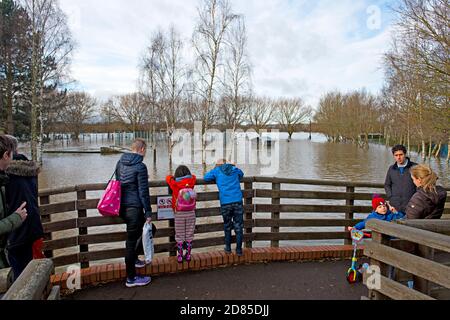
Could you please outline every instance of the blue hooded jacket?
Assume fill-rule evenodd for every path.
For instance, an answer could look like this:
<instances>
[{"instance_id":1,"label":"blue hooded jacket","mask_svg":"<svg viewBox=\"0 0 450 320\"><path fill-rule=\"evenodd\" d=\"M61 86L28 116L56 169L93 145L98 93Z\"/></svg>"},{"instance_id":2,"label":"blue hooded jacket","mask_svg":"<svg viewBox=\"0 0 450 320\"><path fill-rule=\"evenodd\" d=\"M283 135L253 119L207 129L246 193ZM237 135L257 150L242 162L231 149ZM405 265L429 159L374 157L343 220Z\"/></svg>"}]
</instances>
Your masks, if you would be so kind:
<instances>
[{"instance_id":1,"label":"blue hooded jacket","mask_svg":"<svg viewBox=\"0 0 450 320\"><path fill-rule=\"evenodd\" d=\"M393 213L389 209L385 215L379 214L374 211L363 221L355 225L355 229L361 230L365 229L366 222L371 219L375 219L387 221L388 222L397 220L401 219L405 217L405 214L401 212Z\"/></svg>"},{"instance_id":2,"label":"blue hooded jacket","mask_svg":"<svg viewBox=\"0 0 450 320\"><path fill-rule=\"evenodd\" d=\"M220 202L222 206L228 204L242 202L243 195L241 189L240 183L245 174L241 170L230 164L224 164L223 166L217 167L205 175L204 180L207 182L216 182L218 187L219 191Z\"/></svg>"},{"instance_id":3,"label":"blue hooded jacket","mask_svg":"<svg viewBox=\"0 0 450 320\"><path fill-rule=\"evenodd\" d=\"M116 179L121 182L121 206L126 207L144 208L145 218L151 217L152 211L151 212L149 187L148 182L149 180L147 167L143 162L143 156L133 153L124 153L116 166Z\"/></svg>"}]
</instances>

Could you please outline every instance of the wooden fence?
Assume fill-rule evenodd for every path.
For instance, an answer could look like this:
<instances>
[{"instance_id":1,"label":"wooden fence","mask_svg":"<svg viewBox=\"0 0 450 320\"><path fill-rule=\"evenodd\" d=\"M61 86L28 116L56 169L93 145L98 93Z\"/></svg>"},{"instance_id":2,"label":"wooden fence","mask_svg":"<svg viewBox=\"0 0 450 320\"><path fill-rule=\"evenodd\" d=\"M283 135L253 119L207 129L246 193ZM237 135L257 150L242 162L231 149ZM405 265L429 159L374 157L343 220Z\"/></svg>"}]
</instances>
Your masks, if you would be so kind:
<instances>
[{"instance_id":1,"label":"wooden fence","mask_svg":"<svg viewBox=\"0 0 450 320\"><path fill-rule=\"evenodd\" d=\"M341 240L347 244L351 243L346 227L355 225L359 220L354 218L354 213L369 213L372 209L369 201L374 193L383 194L383 184L287 179L260 177L248 177L243 179L244 210L244 236L245 246L249 248L259 241L270 241L271 247L278 247L281 241L326 240ZM91 184L48 190L39 191L41 213L45 235L44 249L47 257L52 258L55 267L80 263L82 268L89 267L90 262L125 257L125 248L94 251L88 247L91 245L125 242L127 232L113 232L95 233L89 231L94 227L121 225L124 221L120 218L108 218L100 216L96 209L100 192L105 189L106 184ZM195 249L218 246L224 244L223 225L220 219L220 207L218 203L218 191L198 192L198 208L196 212L197 218L213 217L217 221L196 225ZM156 237L155 253L167 252L171 256L175 255L175 234L173 220L165 226L158 225ZM167 184L162 181L151 181L150 185L151 203L155 209L157 197L167 193ZM295 228L306 227L337 227L341 231L296 232ZM56 239L55 233L64 231L77 234ZM55 255L54 250L75 249L76 253L66 253ZM61 213L72 213L70 218L59 220L54 218ZM53 197L71 197L76 199L69 201L55 201ZM212 184L199 180L197 185L199 189ZM308 213L309 217L289 217L297 213ZM296 201L316 203L314 204L288 204ZM90 199L87 195L96 190L96 196ZM337 214L335 218L322 218L332 213ZM364 205L355 205L355 201L365 200ZM294 232L287 232L281 228L294 228ZM152 220L158 219L155 212ZM450 209L446 209L446 215L450 214ZM322 204L332 200L332 204ZM356 189L364 189L358 193ZM211 190L216 187L206 187ZM89 215L87 210L92 210ZM258 228L264 228L264 232Z\"/></svg>"},{"instance_id":2,"label":"wooden fence","mask_svg":"<svg viewBox=\"0 0 450 320\"><path fill-rule=\"evenodd\" d=\"M32 260L21 274L17 280L15 281L2 298L2 300L60 300L60 286L53 286L50 281L50 276L54 271L53 262L49 259L40 259L38 260Z\"/></svg>"},{"instance_id":3,"label":"wooden fence","mask_svg":"<svg viewBox=\"0 0 450 320\"><path fill-rule=\"evenodd\" d=\"M380 273L376 274L373 270L365 274L364 280L369 289L369 299L376 300L394 299L401 300L419 300L450 299L450 220L410 220L400 221L396 224L378 220L370 220L366 227L372 230L373 242L366 242L364 254L371 258L370 266L379 266Z\"/></svg>"}]
</instances>

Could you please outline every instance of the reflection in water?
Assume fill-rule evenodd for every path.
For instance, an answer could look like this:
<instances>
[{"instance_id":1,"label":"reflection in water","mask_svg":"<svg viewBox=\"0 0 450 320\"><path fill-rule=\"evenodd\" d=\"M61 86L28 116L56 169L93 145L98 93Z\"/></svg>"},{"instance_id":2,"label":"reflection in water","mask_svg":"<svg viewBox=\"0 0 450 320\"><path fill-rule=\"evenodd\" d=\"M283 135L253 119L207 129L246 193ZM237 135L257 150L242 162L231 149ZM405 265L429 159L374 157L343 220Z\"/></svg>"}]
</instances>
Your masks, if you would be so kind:
<instances>
[{"instance_id":1,"label":"reflection in water","mask_svg":"<svg viewBox=\"0 0 450 320\"><path fill-rule=\"evenodd\" d=\"M279 160L279 167L277 173L271 175L276 177L289 178L383 183L388 167L395 162L389 149L381 145L371 145L367 151L350 144L338 144L328 143L322 135L314 134L312 141L308 140L309 133L294 134L294 140L287 142L287 135L282 134L279 144L272 149L272 155ZM106 183L113 173L115 166L121 155L115 155L103 156L99 154L44 154L44 167L39 177L39 188L43 189L94 183ZM157 146L157 161L154 165L150 151L145 159L151 180L164 180L166 175L170 173L166 144L161 140ZM440 184L450 187L449 166L444 160L440 162L433 159L429 163L440 177ZM332 217L337 218L344 218L342 214L281 213L281 218L303 218L324 219ZM320 200L287 200L282 200L282 204L345 204L345 201ZM257 164L238 164L248 176L255 176L264 175ZM97 149L101 146L108 146L108 142L101 143L92 139L78 146L70 145L71 150L77 147L81 149ZM89 234L125 231L124 226L110 226L112 227L89 228ZM281 228L280 232L299 231L342 231L342 228ZM212 169L214 165L209 165L205 168L200 164L188 164L193 174L200 178L204 175L205 171ZM343 241L324 240L324 241L280 242L280 245L305 244L339 244ZM124 247L122 242L115 244L90 245L89 250L100 250ZM282 186L287 189L295 189L336 190L336 188L297 186ZM221 222L221 217L199 219L198 224L205 223ZM69 195L52 197L52 202L72 200ZM53 216L54 221L71 217L74 213L66 213ZM55 255L74 253L78 249L76 248L57 251ZM167 188L152 189L153 195L167 193ZM69 232L55 233L55 238L77 235ZM100 192L91 192L87 196L91 198L100 196ZM98 216L97 210L89 210L88 216ZM270 199L257 199L258 203L270 203ZM412 160L416 162L422 162L418 155L413 155ZM270 214L259 213L258 217L270 218ZM266 246L268 242L255 243L255 246ZM167 222L158 222L161 228L167 226ZM357 201L355 205L368 205L363 201ZM208 186L208 191L217 190L215 186ZM269 233L270 229L257 229ZM356 218L365 217L357 214ZM53 147L62 148L60 144ZM250 158L246 155L240 158ZM217 206L218 202L211 205ZM204 237L200 234L197 238Z\"/></svg>"},{"instance_id":2,"label":"reflection in water","mask_svg":"<svg viewBox=\"0 0 450 320\"><path fill-rule=\"evenodd\" d=\"M287 142L284 138L279 143L278 147L279 155L273 154L274 159L279 159L279 167L277 173L272 176L305 179L357 181L383 183L388 167L395 162L389 149L381 145L371 145L369 149L365 150L351 144L335 144L326 142L322 135L313 135L313 141L307 140L308 134L302 133L294 135L294 140ZM54 188L78 184L97 183L106 182L111 176L120 155L103 156L99 154L44 154L44 167L39 178L39 189ZM144 161L149 169L150 180L164 180L166 175L170 173L166 144L160 141L157 146L157 163L153 164L150 151ZM437 161L433 159L427 163L436 171L440 178L439 182L445 186L450 186L449 167L446 161ZM246 154L247 164L238 164L248 176L261 175L261 168L257 165L248 163L249 156ZM205 170L201 164L188 164L191 171L199 177L203 176ZM108 144L95 143L95 139L78 146L87 149L95 149ZM411 159L416 162L422 162L419 155L414 154ZM206 170L212 169L213 165L207 165ZM70 149L74 149L74 145L71 145ZM260 151L267 154L267 150ZM173 169L177 168L175 163Z\"/></svg>"}]
</instances>

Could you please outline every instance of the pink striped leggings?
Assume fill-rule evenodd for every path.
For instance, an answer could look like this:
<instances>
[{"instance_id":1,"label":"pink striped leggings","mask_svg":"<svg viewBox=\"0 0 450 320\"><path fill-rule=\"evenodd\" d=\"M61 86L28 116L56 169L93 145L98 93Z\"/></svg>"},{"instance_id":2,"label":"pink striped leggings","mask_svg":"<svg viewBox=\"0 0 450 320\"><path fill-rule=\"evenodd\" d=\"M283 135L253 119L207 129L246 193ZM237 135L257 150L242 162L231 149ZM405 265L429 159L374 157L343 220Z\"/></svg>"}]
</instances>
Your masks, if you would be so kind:
<instances>
[{"instance_id":1,"label":"pink striped leggings","mask_svg":"<svg viewBox=\"0 0 450 320\"><path fill-rule=\"evenodd\" d=\"M176 235L175 236L176 242L183 242L185 241L192 242L194 238L195 226L196 220L195 211L191 211L187 212L175 212L175 231Z\"/></svg>"}]
</instances>

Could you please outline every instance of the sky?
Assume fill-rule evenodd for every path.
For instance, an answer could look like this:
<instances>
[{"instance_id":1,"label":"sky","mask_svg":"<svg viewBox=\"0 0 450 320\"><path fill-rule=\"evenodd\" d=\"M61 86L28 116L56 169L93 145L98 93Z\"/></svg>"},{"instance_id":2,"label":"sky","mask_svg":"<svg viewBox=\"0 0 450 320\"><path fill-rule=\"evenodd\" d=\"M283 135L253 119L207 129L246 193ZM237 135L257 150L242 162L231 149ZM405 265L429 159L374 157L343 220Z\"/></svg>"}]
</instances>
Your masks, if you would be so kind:
<instances>
[{"instance_id":1,"label":"sky","mask_svg":"<svg viewBox=\"0 0 450 320\"><path fill-rule=\"evenodd\" d=\"M255 94L273 97L300 97L308 104L315 108L323 94L332 90L348 91L364 88L373 93L378 93L383 84L382 55L389 49L394 16L389 7L399 0L231 0L233 11L245 16L248 39L248 53L253 70L252 79ZM197 18L200 0L60 0L61 9L68 15L68 20L76 46L71 67L72 77L77 80L76 89L86 91L103 100L112 95L136 92L140 58L149 42L152 33L159 29L167 30L172 24L186 41L190 41Z\"/></svg>"}]
</instances>

